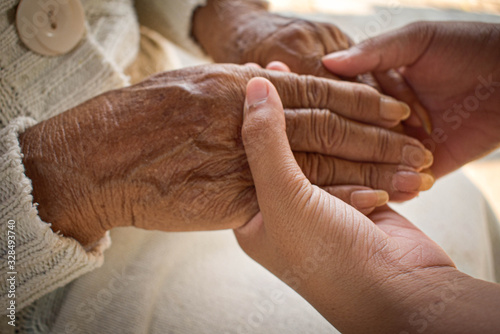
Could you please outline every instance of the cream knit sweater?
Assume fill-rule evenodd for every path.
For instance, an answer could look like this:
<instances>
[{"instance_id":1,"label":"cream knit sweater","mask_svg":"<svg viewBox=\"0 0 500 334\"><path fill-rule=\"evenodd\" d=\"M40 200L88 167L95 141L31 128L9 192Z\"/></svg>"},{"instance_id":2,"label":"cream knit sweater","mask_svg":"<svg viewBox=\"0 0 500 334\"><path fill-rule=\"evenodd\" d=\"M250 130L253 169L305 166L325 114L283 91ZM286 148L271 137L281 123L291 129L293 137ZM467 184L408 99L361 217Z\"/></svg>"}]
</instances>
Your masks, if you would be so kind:
<instances>
[{"instance_id":1,"label":"cream knit sweater","mask_svg":"<svg viewBox=\"0 0 500 334\"><path fill-rule=\"evenodd\" d=\"M91 249L83 249L78 242L53 233L48 222L41 222L31 196L31 181L24 175L18 135L26 128L108 90L129 84L123 70L137 57L139 39L138 20L152 28L191 52L201 53L189 36L192 11L205 0L136 0L135 9L132 0L82 0L87 22L86 35L77 48L68 54L53 58L39 56L29 51L20 41L14 24L15 10L19 0L0 0L0 311L0 333L138 333L277 333L325 334L338 333L323 317L286 285L250 259L240 250L231 231L213 232L168 233L127 228L110 231L115 244L106 253L106 262L103 266L103 252L111 243L108 235ZM422 194L418 200L401 205L396 208L426 232L447 251L461 270L475 277L494 281L500 278L500 271L494 272L495 267L500 268L499 226L481 195L461 173L455 173L436 184L432 191ZM7 325L6 304L11 300L8 296L8 226L14 226L16 259L16 328Z\"/></svg>"},{"instance_id":2,"label":"cream knit sweater","mask_svg":"<svg viewBox=\"0 0 500 334\"><path fill-rule=\"evenodd\" d=\"M103 92L128 85L128 79L122 71L136 58L139 42L139 28L136 10L140 19L172 41L193 52L201 52L190 38L190 28L192 13L196 7L204 4L205 0L137 0L136 9L132 0L82 0L86 18L86 34L76 49L67 54L56 57L44 57L32 52L20 41L15 24L15 13L19 0L1 0L0 5L0 206L0 280L1 292L0 299L2 323L5 319L6 307L12 298L7 298L9 272L16 272L15 306L17 312L41 297L67 284L76 278L102 265L103 261L103 252L111 243L108 235L90 249L85 249L75 240L53 233L49 223L40 219L31 195L31 181L25 176L18 137L26 128L60 113ZM15 234L15 266L10 269L7 265L9 225Z\"/></svg>"}]
</instances>

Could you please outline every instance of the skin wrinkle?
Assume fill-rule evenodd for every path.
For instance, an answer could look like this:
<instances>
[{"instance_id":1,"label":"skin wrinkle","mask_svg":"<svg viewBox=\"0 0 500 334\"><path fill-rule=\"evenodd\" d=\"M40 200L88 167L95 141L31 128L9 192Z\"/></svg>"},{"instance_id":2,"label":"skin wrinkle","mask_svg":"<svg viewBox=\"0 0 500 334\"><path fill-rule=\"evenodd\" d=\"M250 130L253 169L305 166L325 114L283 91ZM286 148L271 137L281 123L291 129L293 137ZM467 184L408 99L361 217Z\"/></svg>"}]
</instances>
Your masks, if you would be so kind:
<instances>
[{"instance_id":1,"label":"skin wrinkle","mask_svg":"<svg viewBox=\"0 0 500 334\"><path fill-rule=\"evenodd\" d=\"M322 121L313 117L310 117L311 127L311 133L314 133L314 140L318 143L320 143L321 148L323 152L327 152L331 151L331 141L334 139L329 139L335 137L332 133L331 124L328 114L330 113L327 110L327 114L323 112L323 114L327 116L326 117L325 121L321 122ZM315 112L322 112L318 109L316 109Z\"/></svg>"},{"instance_id":2,"label":"skin wrinkle","mask_svg":"<svg viewBox=\"0 0 500 334\"><path fill-rule=\"evenodd\" d=\"M364 164L365 172L365 177L366 177L365 181L374 182L373 184L377 184L381 183L380 180L380 176L378 172L378 169L372 164L366 164L365 166ZM367 173L366 171L367 169Z\"/></svg>"},{"instance_id":3,"label":"skin wrinkle","mask_svg":"<svg viewBox=\"0 0 500 334\"><path fill-rule=\"evenodd\" d=\"M305 152L315 148L322 150L331 136L331 123L324 124L328 106L335 105L338 110L345 110L352 101L347 88L343 87L336 95L336 101L329 100L333 91L339 84L329 80L234 65L206 65L157 75L137 85L103 94L27 130L22 138L26 139L23 148L28 175L33 181L35 199L39 204L41 218L54 223L54 227L86 244L96 241L109 229L115 226L136 226L148 229L167 230L209 230L242 226L257 210L253 183L242 142L241 133L246 84L250 78L257 76L267 77L275 83L281 95L285 106L301 108L301 114L294 111L296 119L290 123L291 142L297 141ZM325 156L305 154L299 159L307 176L335 184L333 177L363 180L363 175L354 175L362 170L358 163L345 170L336 169L338 148L332 147ZM367 144L358 153L368 155L374 148ZM74 211L73 202L81 202L82 212ZM359 137L348 142L358 151ZM317 130L328 138L315 137L309 132ZM311 119L310 112L325 108L323 114L317 112ZM69 223L68 218L74 213L77 217ZM41 139L36 144L30 143L34 138ZM85 220L82 213L89 210ZM94 225L85 230L90 221ZM304 139L310 135L311 143ZM64 135L65 145L60 142Z\"/></svg>"},{"instance_id":4,"label":"skin wrinkle","mask_svg":"<svg viewBox=\"0 0 500 334\"><path fill-rule=\"evenodd\" d=\"M303 279L298 292L343 333L398 333L404 331L416 331L408 316L433 307L438 296L433 290L437 285L452 281L455 275L464 275L453 270L452 261L441 248L409 222L386 206L377 209L367 217L360 215L349 216L355 211L344 206L344 210L338 210L333 218L342 223L358 224L357 234L335 239L342 251L349 248L349 252L334 253L331 262L315 273L313 279ZM273 149L265 154L259 154L259 147L268 147L277 141L274 137L266 136L260 141L250 141L247 148L250 165L255 178L264 225L251 222L247 228L236 231L236 235L243 249L265 267L287 281L291 279L286 271L287 267L301 266L305 254L312 256L311 241L332 234L329 230L330 225L324 214L319 214L316 205L303 206L293 193L287 197L277 196L276 188L287 189L296 182L294 174L288 180L285 175L276 182L275 175L268 175L269 165L274 169L285 161L293 161L292 152ZM450 332L469 332L488 327L488 332L495 332L498 328L494 310L498 309L498 286L470 278L465 282L472 291L458 299L458 303L447 303L446 308L452 310L452 314L448 311L429 327L428 332L439 333ZM456 56L451 51L439 60L434 53L429 55L427 64L422 64L418 72L424 72L430 63L429 78L438 77L419 84L445 91L450 88L435 83L447 73L434 69L437 62L444 70L452 57L467 55L462 48L457 48ZM345 177L363 175L366 182L384 182L393 175L382 174L383 169L378 169L379 176L374 174L373 166L357 166L351 169L351 175L343 174L345 168L338 168L338 172ZM373 251L366 242L372 238L386 241L387 245L379 249L376 262L370 255ZM276 93L263 105L270 117L280 111ZM436 47L442 52L442 46L449 43L449 34L464 35L450 24ZM452 69L449 76L460 86L467 76ZM467 158L468 148L476 149L482 145L471 145L455 138L455 143L461 146ZM472 95L477 84L477 73L469 73ZM478 287L490 291L492 295L478 298ZM258 88L258 83L263 86L263 80L249 82L249 90ZM438 268L421 273L416 270L421 265ZM471 316L478 321L456 321L464 315ZM276 206L288 206L290 211L276 213ZM467 125L459 129L464 134L474 135L473 131L466 131ZM465 96L456 96L456 102L461 104ZM281 132L281 143L287 139ZM331 202L342 203L331 196ZM393 264L396 260L394 270L388 270ZM475 139L482 140L478 132ZM499 104L496 98L491 105ZM358 167L366 172L356 171ZM271 126L266 131L273 132ZM307 227L300 230L297 226ZM252 118L244 122L253 122ZM397 164L396 169L403 168ZM448 136L454 135L445 131ZM396 253L392 250L402 250ZM471 63L466 59L465 64ZM470 123L472 116L466 123Z\"/></svg>"},{"instance_id":5,"label":"skin wrinkle","mask_svg":"<svg viewBox=\"0 0 500 334\"><path fill-rule=\"evenodd\" d=\"M387 155L387 152L389 152L391 148L389 144L389 139L387 134L386 133L382 133L382 131L379 131L380 135L377 137L379 140L377 147L378 149L377 151L373 151L373 155L372 158L375 158L375 156L382 156Z\"/></svg>"},{"instance_id":6,"label":"skin wrinkle","mask_svg":"<svg viewBox=\"0 0 500 334\"><path fill-rule=\"evenodd\" d=\"M275 31L270 31L267 36L259 36L259 42L254 45L255 46L250 45L242 49L247 50L242 56L243 59L258 59L257 63L262 66L268 65L269 61L265 54L260 52L259 47L260 46L267 43L271 39L273 44L275 42L273 39ZM292 19L285 24L280 26L280 30L282 30L289 26L302 22L302 20L298 19ZM300 56L298 57L303 57L306 53L294 53ZM288 44L282 44L284 46L288 49ZM281 43L281 41L278 37L277 42ZM245 33L243 30L240 34ZM240 41L242 38L239 38ZM244 61L239 63L246 62Z\"/></svg>"},{"instance_id":7,"label":"skin wrinkle","mask_svg":"<svg viewBox=\"0 0 500 334\"><path fill-rule=\"evenodd\" d=\"M335 142L333 142L329 143L330 147L334 147L338 148L345 145L349 140L349 130L344 120L340 117L334 117L333 115L329 117L331 118L329 119L336 119L336 121L334 121L334 135L332 136L328 136L327 138L331 137L334 138L335 136ZM340 133L340 137L339 139L339 135Z\"/></svg>"}]
</instances>

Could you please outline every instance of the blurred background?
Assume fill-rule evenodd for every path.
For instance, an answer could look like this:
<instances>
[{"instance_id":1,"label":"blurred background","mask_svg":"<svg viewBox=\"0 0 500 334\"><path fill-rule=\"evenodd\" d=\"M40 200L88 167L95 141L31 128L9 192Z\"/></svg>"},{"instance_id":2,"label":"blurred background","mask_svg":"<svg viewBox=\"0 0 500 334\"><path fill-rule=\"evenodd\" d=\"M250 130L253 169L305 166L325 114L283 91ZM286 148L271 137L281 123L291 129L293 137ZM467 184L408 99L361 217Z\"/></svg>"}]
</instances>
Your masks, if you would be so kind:
<instances>
[{"instance_id":1,"label":"blurred background","mask_svg":"<svg viewBox=\"0 0 500 334\"><path fill-rule=\"evenodd\" d=\"M374 7L380 6L384 7L390 5L391 1L379 0L355 0L340 2L342 1L322 0L270 0L273 9L278 11L287 10L298 12L315 12L339 14L368 14L373 11ZM489 13L499 13L500 9L500 1L496 0L400 0L398 1L392 1L392 5L398 3L401 7L428 9L432 8L448 10L457 10L466 12Z\"/></svg>"},{"instance_id":2,"label":"blurred background","mask_svg":"<svg viewBox=\"0 0 500 334\"><path fill-rule=\"evenodd\" d=\"M500 0L356 0L344 1L322 0L270 0L271 10L289 15L305 17L326 22L333 22L349 35L357 42L367 38L372 37L389 30L403 26L411 22L422 20L446 20L479 21L500 23Z\"/></svg>"}]
</instances>

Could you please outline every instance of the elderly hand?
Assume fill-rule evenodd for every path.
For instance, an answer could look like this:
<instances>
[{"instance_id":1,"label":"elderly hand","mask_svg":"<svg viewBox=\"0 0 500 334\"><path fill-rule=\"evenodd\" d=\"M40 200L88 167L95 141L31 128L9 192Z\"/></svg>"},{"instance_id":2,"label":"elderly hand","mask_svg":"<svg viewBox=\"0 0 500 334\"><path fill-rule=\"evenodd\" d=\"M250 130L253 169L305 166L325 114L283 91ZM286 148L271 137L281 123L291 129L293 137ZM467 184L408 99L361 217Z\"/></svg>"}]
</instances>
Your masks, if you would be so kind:
<instances>
[{"instance_id":1,"label":"elderly hand","mask_svg":"<svg viewBox=\"0 0 500 334\"><path fill-rule=\"evenodd\" d=\"M27 175L32 179L34 200L39 203L39 213L42 219L53 224L53 228L86 244L92 242L112 227L133 225L141 228L171 231L232 228L240 226L258 211L254 188L240 136L246 83L254 76L265 76L273 82L281 93L287 112L287 132L293 149L306 175L319 187L352 184L385 190L395 199L407 199L430 187L433 181L418 172L431 163L432 157L417 140L382 128L359 123L366 122L388 127L393 126L409 112L406 105L384 97L370 87L235 65L210 65L159 74L135 86L106 93L29 129L20 137ZM371 192L362 187L336 189L350 202L367 212L386 201L387 193Z\"/></svg>"},{"instance_id":2,"label":"elderly hand","mask_svg":"<svg viewBox=\"0 0 500 334\"><path fill-rule=\"evenodd\" d=\"M330 72L322 65L321 58L329 53L348 48L351 44L350 39L334 25L327 23L319 23L296 18L288 18L273 14L268 12L263 2L258 1L232 0L209 0L205 7L201 7L195 14L193 20L193 34L208 53L213 57L216 62L228 62L240 64L248 62L253 62L263 66L273 61L281 61L287 64L294 73L312 75L329 78L339 78Z\"/></svg>"},{"instance_id":3,"label":"elderly hand","mask_svg":"<svg viewBox=\"0 0 500 334\"><path fill-rule=\"evenodd\" d=\"M242 227L235 230L238 241L245 252L300 293L328 320L343 333L470 333L474 332L494 333L499 327L500 288L496 284L479 281L459 272L442 249L408 221L387 207L380 208L368 217L321 189L311 184L296 163L286 136L283 108L278 93L271 83L262 78L254 78L248 84L242 131L243 142L254 181L261 212Z\"/></svg>"},{"instance_id":4,"label":"elderly hand","mask_svg":"<svg viewBox=\"0 0 500 334\"><path fill-rule=\"evenodd\" d=\"M407 132L422 140L435 156L435 162L432 169L438 177L450 172L498 147L500 140L500 25L496 24L456 22L422 22L370 39L345 51L334 53L326 57L323 62L333 73L350 76L368 72L376 72L380 85L386 93L406 102L411 106L412 102L402 96L398 88L409 85L428 112L434 129L430 136L419 129L407 127ZM393 85L395 81L405 85Z\"/></svg>"}]
</instances>

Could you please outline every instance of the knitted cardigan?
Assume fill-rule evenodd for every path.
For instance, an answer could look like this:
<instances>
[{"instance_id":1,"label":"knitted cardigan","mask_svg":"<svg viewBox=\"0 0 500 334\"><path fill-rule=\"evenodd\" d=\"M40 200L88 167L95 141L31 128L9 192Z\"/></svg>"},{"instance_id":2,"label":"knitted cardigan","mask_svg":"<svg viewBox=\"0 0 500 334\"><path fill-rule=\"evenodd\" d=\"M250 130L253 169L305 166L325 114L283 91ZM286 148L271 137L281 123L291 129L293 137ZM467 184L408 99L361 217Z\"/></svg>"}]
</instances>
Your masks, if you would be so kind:
<instances>
[{"instance_id":1,"label":"knitted cardigan","mask_svg":"<svg viewBox=\"0 0 500 334\"><path fill-rule=\"evenodd\" d=\"M138 17L170 40L191 52L202 53L190 36L192 13L196 7L204 4L206 0L137 0L135 6L132 0L82 0L86 18L86 34L76 48L67 54L55 57L45 57L31 51L20 41L15 24L15 13L19 0L1 0L0 5L0 198L0 301L2 318L6 319L7 306L14 299L17 313L41 297L67 284L76 278L102 265L103 261L103 251L110 246L110 239L108 234L90 249L85 249L75 240L52 232L49 222L41 221L31 194L31 180L25 176L18 136L27 128L60 113L106 91L126 86L129 82L123 71L137 56L139 41L139 30ZM8 297L6 292L10 290L9 272L15 272L15 298ZM8 262L9 249L15 251L15 266L9 267ZM8 233L15 236L15 244L8 248Z\"/></svg>"}]
</instances>

